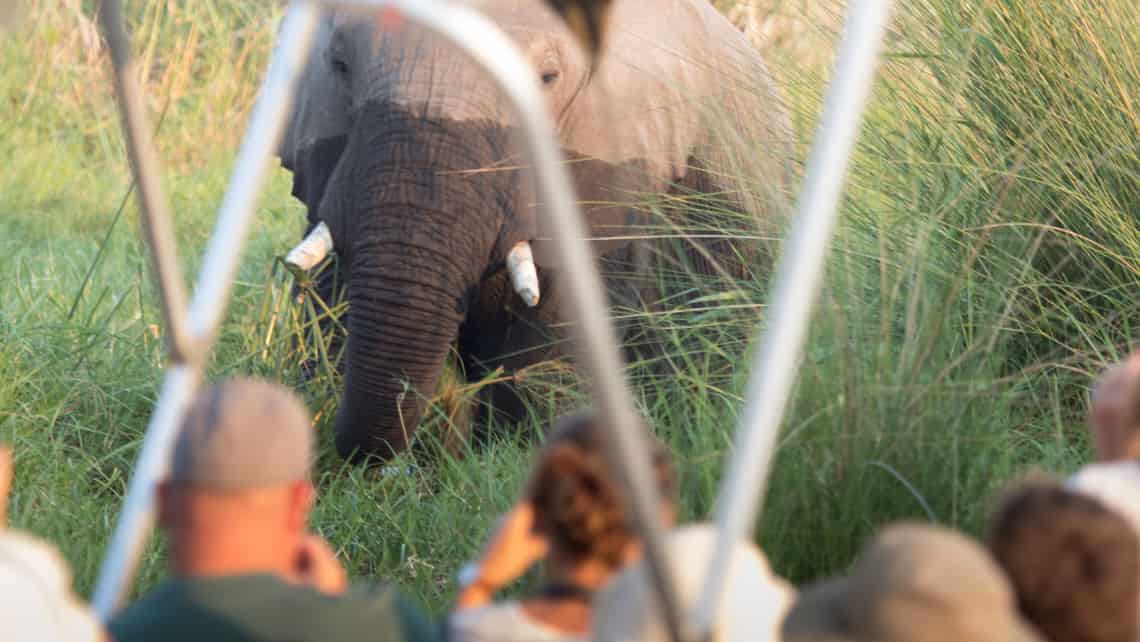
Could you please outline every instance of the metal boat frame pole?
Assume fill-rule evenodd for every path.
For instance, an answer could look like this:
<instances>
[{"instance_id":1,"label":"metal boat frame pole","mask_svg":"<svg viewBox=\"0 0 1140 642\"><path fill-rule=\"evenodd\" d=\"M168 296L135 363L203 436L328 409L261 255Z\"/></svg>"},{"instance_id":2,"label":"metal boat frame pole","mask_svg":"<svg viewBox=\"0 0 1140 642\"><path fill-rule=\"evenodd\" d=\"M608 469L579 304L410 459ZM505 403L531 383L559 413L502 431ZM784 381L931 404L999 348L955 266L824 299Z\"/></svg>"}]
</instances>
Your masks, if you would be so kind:
<instances>
[{"instance_id":1,"label":"metal boat frame pole","mask_svg":"<svg viewBox=\"0 0 1140 642\"><path fill-rule=\"evenodd\" d=\"M128 587L153 525L156 484L166 475L177 430L189 402L201 381L203 364L213 344L221 318L227 306L242 250L266 173L284 129L284 124L319 16L318 6L306 2L292 5L284 20L280 36L296 44L275 52L244 139L203 260L195 293L188 309L164 304L167 328L185 328L183 350L171 350L170 363L133 472L121 512L96 583L92 604L98 616L108 621ZM109 41L121 40L120 64L114 64L117 86L129 88L125 94L136 99L119 101L126 123L144 123L135 75L123 72L132 69L117 0L102 2L103 26ZM157 156L148 135L139 135L127 135L135 172L157 183ZM149 243L155 266L175 266L173 234L160 243ZM167 219L151 229L171 228L166 206L141 197L145 220ZM172 279L159 277L160 286L165 288Z\"/></svg>"},{"instance_id":2,"label":"metal boat frame pole","mask_svg":"<svg viewBox=\"0 0 1140 642\"><path fill-rule=\"evenodd\" d=\"M634 519L646 540L646 551L671 631L680 632L680 609L662 547L663 530L658 513L645 438L637 426L633 398L624 379L616 332L606 312L606 301L573 188L535 75L518 48L488 19L468 7L443 0L376 0L329 3L393 9L408 18L453 40L491 75L516 108L537 172L538 184L555 233L555 248L570 275L567 294L578 314L582 358L600 413L608 419L616 468L634 498ZM172 361L139 455L120 517L97 582L92 604L101 618L109 619L127 589L153 523L155 487L165 474L180 418L201 377L201 361L212 345L225 307L259 192L284 128L320 14L318 2L294 1L286 14L261 93L257 101L209 244L186 326L199 351L189 360L184 353L172 352ZM155 175L153 142L133 134L127 136L137 173ZM171 242L149 244L157 266L167 265L175 245ZM119 10L104 8L104 28L112 35L122 28ZM139 101L120 100L126 123L139 122ZM128 50L118 48L127 63L115 65L118 86L129 86L134 77L119 73L130 66ZM142 200L146 218L169 218L163 206ZM168 327L182 327L180 311L166 307Z\"/></svg>"},{"instance_id":3,"label":"metal boat frame pole","mask_svg":"<svg viewBox=\"0 0 1140 642\"><path fill-rule=\"evenodd\" d=\"M754 358L743 411L739 419L734 448L730 451L716 506L718 541L699 599L689 616L695 630L704 634L712 629L722 595L723 585L737 541L750 539L762 506L783 416L799 369L813 309L823 282L826 259L838 216L838 208L849 163L875 75L879 54L892 4L891 0L855 0L849 5L845 32L838 50L833 77L807 167L791 229L775 271L773 292L767 308L771 313Z\"/></svg>"},{"instance_id":4,"label":"metal boat frame pole","mask_svg":"<svg viewBox=\"0 0 1140 642\"><path fill-rule=\"evenodd\" d=\"M121 107L122 125L138 195L144 230L157 282L164 321L167 346L172 362L188 361L194 348L185 328L186 298L185 282L180 271L171 215L159 175L159 163L149 120L143 107L143 97L137 81L138 71L123 24L120 2L101 2L99 13L100 24L109 49L117 98Z\"/></svg>"},{"instance_id":5,"label":"metal boat frame pole","mask_svg":"<svg viewBox=\"0 0 1140 642\"><path fill-rule=\"evenodd\" d=\"M729 471L722 483L717 510L720 540L699 600L692 613L683 613L666 558L644 434L638 429L632 396L626 383L616 335L570 178L562 159L534 73L516 47L492 22L468 7L443 0L364 0L322 3L298 0L289 7L208 246L191 305L186 307L169 212L158 178L157 158L142 106L118 0L101 2L101 24L109 44L126 137L166 321L170 363L94 593L93 604L100 618L109 620L130 582L153 523L155 486L165 474L180 419L202 376L202 364L214 341L227 302L257 200L288 115L320 15L320 4L340 4L389 9L452 40L489 73L516 107L555 235L555 246L568 275L568 296L578 314L579 350L597 408L615 430L610 434L614 465L632 498L634 519L646 542L646 554L666 623L674 642L706 638L711 630L733 544L748 536L759 512L779 428L805 342L811 310L818 293L846 170L871 85L891 1L865 0L852 5L817 141L810 159L793 228L777 270L771 318L756 357Z\"/></svg>"}]
</instances>

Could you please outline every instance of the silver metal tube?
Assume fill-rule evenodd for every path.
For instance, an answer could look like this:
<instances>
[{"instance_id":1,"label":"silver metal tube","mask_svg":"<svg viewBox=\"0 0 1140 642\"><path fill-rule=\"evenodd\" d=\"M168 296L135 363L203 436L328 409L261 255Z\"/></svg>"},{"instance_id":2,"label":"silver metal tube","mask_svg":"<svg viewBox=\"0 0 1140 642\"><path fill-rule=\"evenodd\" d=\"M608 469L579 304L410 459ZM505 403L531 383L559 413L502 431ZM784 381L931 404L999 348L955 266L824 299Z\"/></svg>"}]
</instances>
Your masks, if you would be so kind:
<instances>
[{"instance_id":1,"label":"silver metal tube","mask_svg":"<svg viewBox=\"0 0 1140 642\"><path fill-rule=\"evenodd\" d=\"M449 38L490 74L516 108L537 173L538 185L553 228L553 236L567 282L570 307L577 315L581 360L592 382L591 389L598 411L612 428L608 435L613 466L629 492L634 520L644 540L646 556L666 622L674 642L685 638L679 597L666 558L660 507L645 438L638 426L632 395L623 377L623 366L617 334L608 316L608 304L578 205L578 199L558 145L553 125L535 73L518 47L487 18L465 5L439 0L363 0L344 4L377 7L395 7L412 20Z\"/></svg>"},{"instance_id":2,"label":"silver metal tube","mask_svg":"<svg viewBox=\"0 0 1140 642\"><path fill-rule=\"evenodd\" d=\"M160 178L160 165L137 79L136 64L130 49L119 0L103 0L99 6L100 24L109 48L115 87L119 103L127 149L138 190L138 201L145 234L159 291L161 307L166 326L166 341L170 359L178 363L188 358L195 349L191 338L187 335L184 321L187 305L185 282L180 270L171 216Z\"/></svg>"},{"instance_id":3,"label":"silver metal tube","mask_svg":"<svg viewBox=\"0 0 1140 642\"><path fill-rule=\"evenodd\" d=\"M195 338L211 345L227 303L252 218L269 169L283 135L320 16L320 6L315 2L300 0L293 3L283 21L263 86L254 106L219 213L217 222L209 240L189 313L189 329Z\"/></svg>"},{"instance_id":4,"label":"silver metal tube","mask_svg":"<svg viewBox=\"0 0 1140 642\"><path fill-rule=\"evenodd\" d=\"M96 613L104 622L109 621L132 578L153 524L153 501L157 483L165 475L178 425L197 387L201 374L200 368L192 365L175 365L167 371L155 410L151 417L138 460L134 468L123 509L103 562L92 599L92 606Z\"/></svg>"},{"instance_id":5,"label":"silver metal tube","mask_svg":"<svg viewBox=\"0 0 1140 642\"><path fill-rule=\"evenodd\" d=\"M538 179L554 225L558 249L569 277L569 294L580 316L584 364L594 380L592 385L599 410L612 424L614 464L634 499L634 517L646 541L646 553L674 641L680 641L680 608L663 549L658 503L643 435L638 431L632 397L621 375L622 366L616 334L605 313L606 301L578 209L575 193L554 138L554 130L532 70L514 44L492 22L468 7L439 0L379 0L345 3L373 7L395 7L415 21L452 39L490 73L517 107L533 158L539 169ZM314 8L303 3L292 6L278 41L280 46L272 61L282 69L271 68L259 98L207 251L190 313L189 329L204 347L211 345L222 314L265 170L283 128L302 59L307 52L317 15ZM95 606L101 618L109 618L129 580L152 520L154 486L164 473L185 399L176 407L179 396L165 385L127 499L96 589ZM173 383L167 382L181 392L193 389L185 381Z\"/></svg>"},{"instance_id":6,"label":"silver metal tube","mask_svg":"<svg viewBox=\"0 0 1140 642\"><path fill-rule=\"evenodd\" d=\"M300 1L291 5L282 23L279 46L272 57L263 87L254 107L250 126L240 148L235 168L220 209L217 223L208 245L189 314L189 328L203 356L212 344L220 320L225 309L258 195L285 124L319 17L319 8L310 2ZM111 617L130 582L153 523L155 487L166 474L175 437L187 404L197 387L204 359L199 358L168 371L139 455L118 522L98 577L92 602L97 615L105 621Z\"/></svg>"},{"instance_id":7,"label":"silver metal tube","mask_svg":"<svg viewBox=\"0 0 1140 642\"><path fill-rule=\"evenodd\" d=\"M728 471L721 484L716 512L719 539L692 621L698 634L707 635L712 629L735 542L749 538L761 508L782 419L797 374L811 316L823 278L827 252L834 231L838 206L849 162L873 80L892 2L888 0L859 0L850 4L846 30L838 51L835 71L816 139L807 167L792 231L786 241L777 270L774 292L768 306L771 315L754 361Z\"/></svg>"}]
</instances>

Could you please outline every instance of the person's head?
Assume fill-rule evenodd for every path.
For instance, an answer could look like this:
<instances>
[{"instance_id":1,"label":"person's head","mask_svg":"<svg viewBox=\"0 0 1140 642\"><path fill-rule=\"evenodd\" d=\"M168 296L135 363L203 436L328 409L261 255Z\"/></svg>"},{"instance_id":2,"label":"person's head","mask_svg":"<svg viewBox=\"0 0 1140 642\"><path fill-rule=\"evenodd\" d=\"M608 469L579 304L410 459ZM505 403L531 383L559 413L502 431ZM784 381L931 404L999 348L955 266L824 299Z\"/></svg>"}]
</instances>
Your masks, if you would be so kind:
<instances>
[{"instance_id":1,"label":"person's head","mask_svg":"<svg viewBox=\"0 0 1140 642\"><path fill-rule=\"evenodd\" d=\"M785 642L1038 642L1039 637L1017 612L1014 595L1007 579L980 544L955 531L929 525L904 523L887 527L869 545L854 566L849 576L820 582L804 589L785 620L782 632Z\"/></svg>"},{"instance_id":2,"label":"person's head","mask_svg":"<svg viewBox=\"0 0 1140 642\"><path fill-rule=\"evenodd\" d=\"M1140 545L1130 523L1092 497L1066 489L1055 483L1034 481L1020 485L1005 498L994 515L987 541L990 550L1013 584L1020 611L1052 642L1135 642L1137 635L1138 584L1140 580Z\"/></svg>"},{"instance_id":3,"label":"person's head","mask_svg":"<svg viewBox=\"0 0 1140 642\"><path fill-rule=\"evenodd\" d=\"M1089 422L1097 458L1101 461L1128 459L1140 459L1140 350L1136 350L1120 363L1114 364L1105 371L1095 385L1092 392Z\"/></svg>"},{"instance_id":4,"label":"person's head","mask_svg":"<svg viewBox=\"0 0 1140 642\"><path fill-rule=\"evenodd\" d=\"M605 451L605 426L591 413L578 413L564 417L555 425L534 465L525 498L533 505L535 520L534 531L548 540L552 562L569 565L590 561L615 569L625 565L639 552L639 539L631 522L624 490L611 471ZM654 476L661 503L662 515L668 522L675 518L677 478L668 449L647 432Z\"/></svg>"},{"instance_id":5,"label":"person's head","mask_svg":"<svg viewBox=\"0 0 1140 642\"><path fill-rule=\"evenodd\" d=\"M305 534L314 494L309 475L314 444L309 415L303 403L290 390L267 382L248 379L233 379L207 387L193 399L175 444L169 476L159 487L159 523L171 540L176 571L191 574L226 574L247 571L285 572L294 567L299 543Z\"/></svg>"}]
</instances>

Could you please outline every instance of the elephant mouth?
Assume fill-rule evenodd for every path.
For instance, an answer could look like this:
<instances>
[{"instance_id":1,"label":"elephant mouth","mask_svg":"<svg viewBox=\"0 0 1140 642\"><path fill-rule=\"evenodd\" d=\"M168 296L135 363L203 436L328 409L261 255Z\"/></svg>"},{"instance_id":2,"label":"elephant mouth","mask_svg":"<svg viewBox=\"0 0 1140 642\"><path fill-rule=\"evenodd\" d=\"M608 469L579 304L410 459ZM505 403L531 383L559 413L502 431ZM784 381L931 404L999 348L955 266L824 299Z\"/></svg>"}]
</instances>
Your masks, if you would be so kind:
<instances>
[{"instance_id":1,"label":"elephant mouth","mask_svg":"<svg viewBox=\"0 0 1140 642\"><path fill-rule=\"evenodd\" d=\"M527 307L536 307L541 299L541 289L530 241L519 241L508 251L505 261L513 290ZM289 270L300 278L304 278L307 272L327 258L334 248L334 241L327 225L321 220L305 238L288 252L284 261Z\"/></svg>"}]
</instances>

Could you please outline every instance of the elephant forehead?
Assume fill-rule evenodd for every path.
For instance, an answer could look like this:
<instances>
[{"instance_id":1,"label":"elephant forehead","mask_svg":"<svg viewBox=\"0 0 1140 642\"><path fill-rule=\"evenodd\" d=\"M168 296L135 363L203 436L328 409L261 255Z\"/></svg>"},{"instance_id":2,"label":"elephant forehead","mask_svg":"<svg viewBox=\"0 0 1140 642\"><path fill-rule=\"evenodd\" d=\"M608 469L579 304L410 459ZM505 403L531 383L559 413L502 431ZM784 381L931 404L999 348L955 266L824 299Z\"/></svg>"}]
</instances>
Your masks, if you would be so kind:
<instances>
[{"instance_id":1,"label":"elephant forehead","mask_svg":"<svg viewBox=\"0 0 1140 642\"><path fill-rule=\"evenodd\" d=\"M545 2L537 2L533 0L457 0L454 4L465 6L475 10L489 18L501 28L506 29L517 27L541 28L544 32L551 33L560 30L569 33L556 13L549 8Z\"/></svg>"},{"instance_id":2,"label":"elephant forehead","mask_svg":"<svg viewBox=\"0 0 1140 642\"><path fill-rule=\"evenodd\" d=\"M559 34L569 36L570 32L556 14L543 3L530 0L454 0L452 4L466 6L477 11L488 18L502 29L509 31L514 28L537 30L551 34ZM384 31L393 32L409 28L415 28L416 24L406 21L395 9L379 9L364 7L341 7L335 11L334 25L339 26L350 24L370 24Z\"/></svg>"},{"instance_id":3,"label":"elephant forehead","mask_svg":"<svg viewBox=\"0 0 1140 642\"><path fill-rule=\"evenodd\" d=\"M379 101L399 106L422 116L460 121L476 120L508 123L510 113L506 99L484 70L457 46L447 39L420 26L406 25L396 29L379 29L376 16L353 13L337 16L336 37L350 62L352 78L351 102L357 110L369 103Z\"/></svg>"},{"instance_id":4,"label":"elephant forehead","mask_svg":"<svg viewBox=\"0 0 1140 642\"><path fill-rule=\"evenodd\" d=\"M565 96L548 91L552 117L557 119L563 145L580 154L612 163L643 162L652 175L666 179L683 176L702 130L720 117L732 115L734 104L724 98L733 86L749 87L752 67L740 64L729 33L720 33L725 22L705 0L616 0L612 11L609 44L596 72L586 79L583 55L556 15L536 0L459 0L463 4L485 13L519 45L537 70L557 64L568 89ZM478 65L445 39L409 23L387 24L373 11L341 10L336 19L337 31L349 40L366 69L355 71L365 79L353 89L356 108L377 100L402 107L410 114L459 122L476 121L513 125L515 118L505 98Z\"/></svg>"}]
</instances>

